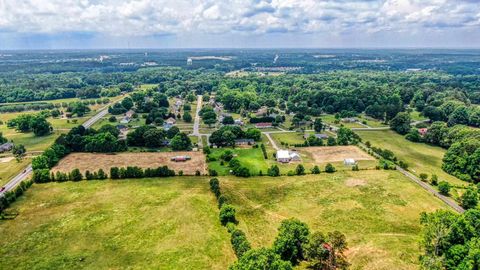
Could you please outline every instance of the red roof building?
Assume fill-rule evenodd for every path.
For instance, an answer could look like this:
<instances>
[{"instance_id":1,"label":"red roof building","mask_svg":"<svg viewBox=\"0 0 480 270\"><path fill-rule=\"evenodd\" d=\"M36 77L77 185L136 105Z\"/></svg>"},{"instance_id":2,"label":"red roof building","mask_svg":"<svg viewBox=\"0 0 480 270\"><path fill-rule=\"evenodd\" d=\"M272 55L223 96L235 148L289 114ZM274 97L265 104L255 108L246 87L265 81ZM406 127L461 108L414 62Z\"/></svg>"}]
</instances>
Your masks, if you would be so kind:
<instances>
[{"instance_id":1,"label":"red roof building","mask_svg":"<svg viewBox=\"0 0 480 270\"><path fill-rule=\"evenodd\" d=\"M257 128L268 128L272 127L272 123L264 122L260 122L262 123L256 123L255 126Z\"/></svg>"},{"instance_id":2,"label":"red roof building","mask_svg":"<svg viewBox=\"0 0 480 270\"><path fill-rule=\"evenodd\" d=\"M419 128L418 131L419 132L421 136L425 136L428 131L428 128Z\"/></svg>"}]
</instances>

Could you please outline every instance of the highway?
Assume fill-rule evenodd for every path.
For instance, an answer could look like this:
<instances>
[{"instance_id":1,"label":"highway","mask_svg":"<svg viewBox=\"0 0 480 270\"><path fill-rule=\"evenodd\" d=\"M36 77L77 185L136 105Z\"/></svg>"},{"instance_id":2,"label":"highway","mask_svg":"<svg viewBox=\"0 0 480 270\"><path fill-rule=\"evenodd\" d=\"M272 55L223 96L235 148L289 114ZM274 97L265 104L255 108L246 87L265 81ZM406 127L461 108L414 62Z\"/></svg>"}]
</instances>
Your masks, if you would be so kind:
<instances>
[{"instance_id":1,"label":"highway","mask_svg":"<svg viewBox=\"0 0 480 270\"><path fill-rule=\"evenodd\" d=\"M30 163L21 173L20 173L13 178L6 184L5 185L5 190L1 191L0 193L0 197L3 197L4 193L10 191L11 191L21 182L28 178L32 171L32 167ZM89 128L103 117L108 114L108 108L103 107L101 111L86 121L82 124L85 128Z\"/></svg>"}]
</instances>

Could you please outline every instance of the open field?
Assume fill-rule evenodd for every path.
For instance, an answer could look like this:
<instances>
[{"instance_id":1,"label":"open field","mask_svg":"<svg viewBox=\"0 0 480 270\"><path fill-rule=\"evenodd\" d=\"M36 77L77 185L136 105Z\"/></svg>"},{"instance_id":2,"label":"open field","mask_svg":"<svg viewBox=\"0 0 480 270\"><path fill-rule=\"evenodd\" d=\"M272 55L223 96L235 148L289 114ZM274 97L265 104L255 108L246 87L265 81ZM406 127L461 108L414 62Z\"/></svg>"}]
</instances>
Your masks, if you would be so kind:
<instances>
[{"instance_id":1,"label":"open field","mask_svg":"<svg viewBox=\"0 0 480 270\"><path fill-rule=\"evenodd\" d=\"M362 138L364 142L369 141L374 146L393 151L398 158L405 161L409 164L409 169L418 176L420 173L435 174L439 177L439 181L443 180L458 185L465 185L466 183L451 175L446 173L441 169L443 156L446 150L440 147L428 145L423 143L415 143L407 140L402 136L390 130L384 130L380 131L355 131Z\"/></svg>"},{"instance_id":2,"label":"open field","mask_svg":"<svg viewBox=\"0 0 480 270\"><path fill-rule=\"evenodd\" d=\"M352 158L356 160L376 160L374 158L357 147L355 146L324 146L322 147L309 147L301 148L301 150L310 153L314 159L315 163L334 162L339 162L343 161L348 158Z\"/></svg>"},{"instance_id":3,"label":"open field","mask_svg":"<svg viewBox=\"0 0 480 270\"><path fill-rule=\"evenodd\" d=\"M0 263L3 269L181 269L226 269L235 259L230 243L230 237L225 228L220 225L216 200L209 190L207 179L198 177L194 178L172 178L132 180L65 182L35 185L13 205L11 211L18 211L19 215L13 220L0 221Z\"/></svg>"},{"instance_id":4,"label":"open field","mask_svg":"<svg viewBox=\"0 0 480 270\"><path fill-rule=\"evenodd\" d=\"M270 134L270 135L275 142L276 142L279 147L282 145L282 142L289 145L300 144L304 143L305 139L303 138L304 134L295 132L292 132L288 133L274 133Z\"/></svg>"},{"instance_id":5,"label":"open field","mask_svg":"<svg viewBox=\"0 0 480 270\"><path fill-rule=\"evenodd\" d=\"M339 172L332 174L309 175L300 177L260 178L252 178L239 180L235 178L221 178L221 187L223 192L236 207L240 227L254 247L271 246L277 234L277 229L283 219L294 217L306 222L312 231L320 231L325 232L338 230L346 234L349 247L348 258L352 265L351 269L418 269L420 218L420 212L434 210L447 207L438 200L396 171L379 171L372 170L356 172Z\"/></svg>"},{"instance_id":6,"label":"open field","mask_svg":"<svg viewBox=\"0 0 480 270\"><path fill-rule=\"evenodd\" d=\"M89 170L92 172L101 169L108 173L111 167L118 167L137 166L143 168L155 168L166 165L177 173L181 170L183 171L185 175L194 175L197 169L204 175L206 172L206 164L204 155L200 152L150 152L132 153L128 152L126 153L108 154L86 153L74 153L70 154L61 160L53 169L53 171L69 172L77 167L82 172ZM175 162L170 160L172 156L187 155L191 157L191 160L184 162Z\"/></svg>"}]
</instances>

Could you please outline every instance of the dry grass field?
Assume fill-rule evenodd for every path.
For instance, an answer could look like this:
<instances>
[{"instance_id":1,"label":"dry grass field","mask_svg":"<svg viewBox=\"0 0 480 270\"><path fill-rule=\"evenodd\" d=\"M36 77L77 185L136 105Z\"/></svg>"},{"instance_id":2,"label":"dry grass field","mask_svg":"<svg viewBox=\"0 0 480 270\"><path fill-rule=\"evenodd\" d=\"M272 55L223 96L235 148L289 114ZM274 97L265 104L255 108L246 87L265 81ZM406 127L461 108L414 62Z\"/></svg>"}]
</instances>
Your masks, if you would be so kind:
<instances>
[{"instance_id":1,"label":"dry grass field","mask_svg":"<svg viewBox=\"0 0 480 270\"><path fill-rule=\"evenodd\" d=\"M207 170L207 167L204 155L200 152L143 152L139 153L127 153L107 154L85 153L72 153L61 160L57 166L53 168L53 171L69 172L77 167L83 174L86 170L95 171L102 169L107 172L109 172L111 167L118 167L137 166L143 168L155 168L166 165L177 173L182 170L185 175L194 175L197 170L199 170L201 174L205 174ZM172 156L187 155L191 157L191 160L184 162L175 162L170 160Z\"/></svg>"},{"instance_id":2,"label":"dry grass field","mask_svg":"<svg viewBox=\"0 0 480 270\"><path fill-rule=\"evenodd\" d=\"M343 159L352 158L356 160L375 160L374 158L357 147L355 146L327 146L325 147L310 147L300 148L300 150L309 153L312 157L316 163L335 162L339 162L345 160Z\"/></svg>"}]
</instances>

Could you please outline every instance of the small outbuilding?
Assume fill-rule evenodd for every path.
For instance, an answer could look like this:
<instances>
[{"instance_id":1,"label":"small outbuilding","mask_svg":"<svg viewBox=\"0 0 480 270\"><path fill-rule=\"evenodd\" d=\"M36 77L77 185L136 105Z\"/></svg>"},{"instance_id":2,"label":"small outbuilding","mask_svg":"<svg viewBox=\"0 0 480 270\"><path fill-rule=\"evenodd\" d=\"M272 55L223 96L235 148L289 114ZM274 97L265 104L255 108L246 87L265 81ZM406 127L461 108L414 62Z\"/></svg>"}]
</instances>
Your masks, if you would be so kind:
<instances>
[{"instance_id":1,"label":"small outbuilding","mask_svg":"<svg viewBox=\"0 0 480 270\"><path fill-rule=\"evenodd\" d=\"M344 160L344 165L351 166L355 165L356 163L357 162L353 159L351 158L347 158L345 159Z\"/></svg>"},{"instance_id":2,"label":"small outbuilding","mask_svg":"<svg viewBox=\"0 0 480 270\"><path fill-rule=\"evenodd\" d=\"M13 143L8 142L6 143L5 143L1 145L0 146L0 153L7 152L7 151L11 151L13 149L14 145Z\"/></svg>"},{"instance_id":3,"label":"small outbuilding","mask_svg":"<svg viewBox=\"0 0 480 270\"><path fill-rule=\"evenodd\" d=\"M298 153L286 150L278 150L276 154L276 158L278 162L284 163L288 163L292 161L300 161L301 159L299 154Z\"/></svg>"},{"instance_id":4,"label":"small outbuilding","mask_svg":"<svg viewBox=\"0 0 480 270\"><path fill-rule=\"evenodd\" d=\"M272 127L272 123L264 122L260 122L262 123L256 123L255 126L257 128L270 128Z\"/></svg>"}]
</instances>

